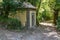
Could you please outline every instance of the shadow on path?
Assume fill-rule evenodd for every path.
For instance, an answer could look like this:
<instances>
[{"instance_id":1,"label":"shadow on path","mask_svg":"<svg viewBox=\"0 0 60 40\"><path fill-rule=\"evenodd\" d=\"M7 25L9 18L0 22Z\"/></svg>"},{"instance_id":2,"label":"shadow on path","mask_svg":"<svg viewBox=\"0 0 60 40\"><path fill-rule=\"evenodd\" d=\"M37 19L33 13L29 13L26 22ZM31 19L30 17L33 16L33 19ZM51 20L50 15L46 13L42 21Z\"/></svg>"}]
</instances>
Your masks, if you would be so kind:
<instances>
[{"instance_id":1,"label":"shadow on path","mask_svg":"<svg viewBox=\"0 0 60 40\"><path fill-rule=\"evenodd\" d=\"M9 31L5 29L0 29L0 40L60 40L60 35L58 34L57 33L54 29L54 28L43 26L39 26L41 27L38 27L32 30L24 30L20 32L10 31Z\"/></svg>"}]
</instances>

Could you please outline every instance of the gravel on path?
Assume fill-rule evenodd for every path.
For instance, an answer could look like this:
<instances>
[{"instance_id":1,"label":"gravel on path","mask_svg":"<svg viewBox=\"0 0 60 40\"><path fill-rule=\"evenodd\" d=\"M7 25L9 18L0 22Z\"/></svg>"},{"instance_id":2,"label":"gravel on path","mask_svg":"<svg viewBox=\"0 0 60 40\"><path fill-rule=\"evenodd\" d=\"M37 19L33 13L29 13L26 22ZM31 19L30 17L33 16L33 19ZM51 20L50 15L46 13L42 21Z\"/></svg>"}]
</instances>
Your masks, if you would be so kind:
<instances>
[{"instance_id":1,"label":"gravel on path","mask_svg":"<svg viewBox=\"0 0 60 40\"><path fill-rule=\"evenodd\" d=\"M0 40L60 40L60 36L56 33L58 32L52 31L48 30L50 31L48 31L44 29L44 30L41 28L37 28L34 30L29 30L25 31L25 30L21 32L17 32L5 30L0 29Z\"/></svg>"}]
</instances>

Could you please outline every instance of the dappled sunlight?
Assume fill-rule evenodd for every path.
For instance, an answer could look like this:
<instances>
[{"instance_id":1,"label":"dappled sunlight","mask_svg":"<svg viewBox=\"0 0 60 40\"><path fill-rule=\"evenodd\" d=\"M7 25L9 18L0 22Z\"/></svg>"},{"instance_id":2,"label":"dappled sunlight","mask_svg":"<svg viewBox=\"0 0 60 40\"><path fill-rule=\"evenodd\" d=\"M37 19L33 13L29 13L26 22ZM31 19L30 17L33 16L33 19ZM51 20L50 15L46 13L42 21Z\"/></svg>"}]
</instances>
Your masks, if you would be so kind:
<instances>
[{"instance_id":1,"label":"dappled sunlight","mask_svg":"<svg viewBox=\"0 0 60 40\"><path fill-rule=\"evenodd\" d=\"M44 33L42 34L49 36L47 37L52 36L57 37L57 33L55 32L50 32L48 33Z\"/></svg>"},{"instance_id":2,"label":"dappled sunlight","mask_svg":"<svg viewBox=\"0 0 60 40\"><path fill-rule=\"evenodd\" d=\"M39 24L47 26L53 26L53 24L52 23L40 22Z\"/></svg>"},{"instance_id":3,"label":"dappled sunlight","mask_svg":"<svg viewBox=\"0 0 60 40\"><path fill-rule=\"evenodd\" d=\"M48 33L43 33L46 40L47 39L54 40L58 40L59 38L58 34L55 32L50 32Z\"/></svg>"},{"instance_id":4,"label":"dappled sunlight","mask_svg":"<svg viewBox=\"0 0 60 40\"><path fill-rule=\"evenodd\" d=\"M43 35L43 39L44 38L43 40L58 40L60 39L60 36L57 32L54 25L51 23L41 22L40 25L43 25L41 27L43 31L41 31Z\"/></svg>"},{"instance_id":5,"label":"dappled sunlight","mask_svg":"<svg viewBox=\"0 0 60 40\"><path fill-rule=\"evenodd\" d=\"M47 40L47 39L51 39L51 40L58 40L60 37L59 37L59 34L56 31L50 31L50 32L47 32L48 30L44 30L44 32L42 32L44 36L43 36ZM50 30L50 29L49 29Z\"/></svg>"}]
</instances>

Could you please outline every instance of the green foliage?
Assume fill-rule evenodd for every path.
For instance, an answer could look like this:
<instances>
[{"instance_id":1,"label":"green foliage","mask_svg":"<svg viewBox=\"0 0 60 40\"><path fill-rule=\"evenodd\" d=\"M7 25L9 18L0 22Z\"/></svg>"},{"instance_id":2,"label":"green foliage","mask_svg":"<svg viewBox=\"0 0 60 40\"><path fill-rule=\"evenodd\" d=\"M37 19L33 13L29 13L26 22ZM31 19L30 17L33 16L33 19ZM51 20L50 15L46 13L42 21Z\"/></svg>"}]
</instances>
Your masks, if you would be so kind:
<instances>
[{"instance_id":1,"label":"green foliage","mask_svg":"<svg viewBox=\"0 0 60 40\"><path fill-rule=\"evenodd\" d=\"M40 12L39 15L37 17L38 21L42 21L42 14Z\"/></svg>"},{"instance_id":2,"label":"green foliage","mask_svg":"<svg viewBox=\"0 0 60 40\"><path fill-rule=\"evenodd\" d=\"M55 10L56 9L60 9L60 0L56 0Z\"/></svg>"},{"instance_id":3,"label":"green foliage","mask_svg":"<svg viewBox=\"0 0 60 40\"><path fill-rule=\"evenodd\" d=\"M49 7L52 9L54 9L56 4L56 0L49 0Z\"/></svg>"},{"instance_id":4,"label":"green foliage","mask_svg":"<svg viewBox=\"0 0 60 40\"><path fill-rule=\"evenodd\" d=\"M43 11L42 13L39 13L38 17L38 21L46 21L54 19L53 18L52 14L53 15L52 13L49 13L49 11L45 11L47 10Z\"/></svg>"},{"instance_id":5,"label":"green foliage","mask_svg":"<svg viewBox=\"0 0 60 40\"><path fill-rule=\"evenodd\" d=\"M1 12L2 11L3 12L3 16L8 18L9 13L11 12L15 12L15 14L18 8L19 7L17 6L22 7L22 3L20 2L16 2L13 0L3 0L2 4L1 2L2 6L1 4L2 8Z\"/></svg>"},{"instance_id":6,"label":"green foliage","mask_svg":"<svg viewBox=\"0 0 60 40\"><path fill-rule=\"evenodd\" d=\"M29 2L33 5L37 7L38 7L40 0L20 0L20 2L26 2L24 1Z\"/></svg>"},{"instance_id":7,"label":"green foliage","mask_svg":"<svg viewBox=\"0 0 60 40\"><path fill-rule=\"evenodd\" d=\"M28 2L29 2L33 5L37 7L39 4L40 0L28 0Z\"/></svg>"},{"instance_id":8,"label":"green foliage","mask_svg":"<svg viewBox=\"0 0 60 40\"><path fill-rule=\"evenodd\" d=\"M51 8L52 9L60 9L60 0L49 0L49 5Z\"/></svg>"},{"instance_id":9,"label":"green foliage","mask_svg":"<svg viewBox=\"0 0 60 40\"><path fill-rule=\"evenodd\" d=\"M40 8L37 10L39 10L38 13L38 17L37 17L39 21L46 20L52 20L53 18L53 9L52 11L49 5L49 1L53 1L51 0L44 0L46 1L42 0L40 4Z\"/></svg>"},{"instance_id":10,"label":"green foliage","mask_svg":"<svg viewBox=\"0 0 60 40\"><path fill-rule=\"evenodd\" d=\"M7 18L9 19L2 17L0 17L0 25L5 26L3 27L8 29L15 30L19 30L23 29L21 22L19 20L12 18Z\"/></svg>"},{"instance_id":11,"label":"green foliage","mask_svg":"<svg viewBox=\"0 0 60 40\"><path fill-rule=\"evenodd\" d=\"M8 20L8 24L7 28L10 29L22 29L22 25L20 21L16 19L9 18Z\"/></svg>"},{"instance_id":12,"label":"green foliage","mask_svg":"<svg viewBox=\"0 0 60 40\"><path fill-rule=\"evenodd\" d=\"M57 30L60 30L60 17L59 15L57 22Z\"/></svg>"}]
</instances>

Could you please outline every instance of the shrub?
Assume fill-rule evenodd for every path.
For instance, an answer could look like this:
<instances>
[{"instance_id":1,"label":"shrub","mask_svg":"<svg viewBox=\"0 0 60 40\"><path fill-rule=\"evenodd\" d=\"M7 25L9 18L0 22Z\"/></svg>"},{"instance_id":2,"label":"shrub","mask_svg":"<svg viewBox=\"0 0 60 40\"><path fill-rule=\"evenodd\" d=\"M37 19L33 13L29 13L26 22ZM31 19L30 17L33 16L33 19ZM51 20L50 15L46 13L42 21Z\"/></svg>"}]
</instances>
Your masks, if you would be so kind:
<instances>
[{"instance_id":1,"label":"shrub","mask_svg":"<svg viewBox=\"0 0 60 40\"><path fill-rule=\"evenodd\" d=\"M22 29L22 25L20 21L16 19L9 18L8 21L7 28L10 29Z\"/></svg>"},{"instance_id":2,"label":"shrub","mask_svg":"<svg viewBox=\"0 0 60 40\"><path fill-rule=\"evenodd\" d=\"M19 30L23 28L21 22L18 20L14 18L8 18L0 17L0 23L3 27L4 24L4 28L10 29L13 30Z\"/></svg>"}]
</instances>

